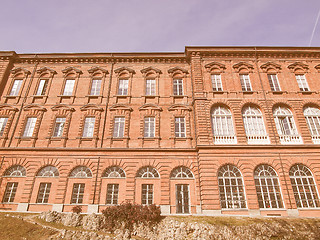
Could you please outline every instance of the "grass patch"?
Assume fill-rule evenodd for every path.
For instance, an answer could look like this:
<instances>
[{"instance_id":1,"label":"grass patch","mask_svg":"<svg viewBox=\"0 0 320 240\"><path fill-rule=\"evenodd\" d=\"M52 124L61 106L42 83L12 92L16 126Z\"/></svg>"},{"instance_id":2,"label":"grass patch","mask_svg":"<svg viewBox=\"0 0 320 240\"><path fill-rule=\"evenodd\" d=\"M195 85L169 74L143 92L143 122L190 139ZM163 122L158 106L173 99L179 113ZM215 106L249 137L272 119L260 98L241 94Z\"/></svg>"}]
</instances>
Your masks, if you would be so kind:
<instances>
[{"instance_id":1,"label":"grass patch","mask_svg":"<svg viewBox=\"0 0 320 240\"><path fill-rule=\"evenodd\" d=\"M37 239L42 240L47 239L51 236L57 233L58 232L48 229L46 229L38 225L35 225L25 221L25 220L14 217L6 216L7 215L19 215L21 214L16 214L0 213L0 225L1 239L4 240L22 240L20 239L32 240Z\"/></svg>"}]
</instances>

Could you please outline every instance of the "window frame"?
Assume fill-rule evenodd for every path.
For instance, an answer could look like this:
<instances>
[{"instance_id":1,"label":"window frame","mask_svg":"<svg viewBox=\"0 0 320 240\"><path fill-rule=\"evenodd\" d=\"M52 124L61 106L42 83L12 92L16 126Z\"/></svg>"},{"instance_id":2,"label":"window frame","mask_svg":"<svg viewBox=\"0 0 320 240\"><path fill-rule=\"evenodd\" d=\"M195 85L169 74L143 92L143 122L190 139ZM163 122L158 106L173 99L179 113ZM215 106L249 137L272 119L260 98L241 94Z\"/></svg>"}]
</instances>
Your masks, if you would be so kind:
<instances>
[{"instance_id":1,"label":"window frame","mask_svg":"<svg viewBox=\"0 0 320 240\"><path fill-rule=\"evenodd\" d=\"M3 196L2 203L14 203L14 201L16 194L19 183L17 182L7 182L5 191L4 192ZM4 199L9 198L6 200ZM11 186L8 185L11 184ZM8 197L6 196L9 195Z\"/></svg>"},{"instance_id":2,"label":"window frame","mask_svg":"<svg viewBox=\"0 0 320 240\"><path fill-rule=\"evenodd\" d=\"M85 116L85 117L83 121L82 137L83 138L93 138L95 134L95 128L96 120L96 116ZM89 119L94 119L94 121L89 121ZM87 121L88 118L88 123Z\"/></svg>"},{"instance_id":3,"label":"window frame","mask_svg":"<svg viewBox=\"0 0 320 240\"><path fill-rule=\"evenodd\" d=\"M173 96L184 96L184 79L182 78L173 78Z\"/></svg>"},{"instance_id":4,"label":"window frame","mask_svg":"<svg viewBox=\"0 0 320 240\"><path fill-rule=\"evenodd\" d=\"M71 78L66 78L64 83L64 87L62 91L62 94L61 95L65 97L69 97L74 96L75 87L76 83L76 77L73 78L69 77ZM69 83L67 82L73 81L72 88L72 91L70 91L71 89L69 89L70 87L71 86L67 84ZM67 89L68 91L66 91Z\"/></svg>"},{"instance_id":5,"label":"window frame","mask_svg":"<svg viewBox=\"0 0 320 240\"><path fill-rule=\"evenodd\" d=\"M267 74L267 76L271 90L271 91L276 92L280 92L281 90L281 89L277 75L278 74L271 73L269 74Z\"/></svg>"},{"instance_id":6,"label":"window frame","mask_svg":"<svg viewBox=\"0 0 320 240\"><path fill-rule=\"evenodd\" d=\"M118 96L128 96L129 94L129 78L119 78L118 82L117 95Z\"/></svg>"},{"instance_id":7,"label":"window frame","mask_svg":"<svg viewBox=\"0 0 320 240\"><path fill-rule=\"evenodd\" d=\"M40 204L44 204L48 203L51 189L52 183L50 182L42 182L39 184L38 195L37 193L36 203ZM44 189L43 187L44 185Z\"/></svg>"},{"instance_id":8,"label":"window frame","mask_svg":"<svg viewBox=\"0 0 320 240\"><path fill-rule=\"evenodd\" d=\"M155 138L156 136L156 117L154 116L145 116L144 119L144 138Z\"/></svg>"},{"instance_id":9,"label":"window frame","mask_svg":"<svg viewBox=\"0 0 320 240\"><path fill-rule=\"evenodd\" d=\"M186 138L186 120L184 116L183 117L177 116L174 117L175 134L175 138ZM179 120L177 123L178 118ZM183 121L180 120L183 119Z\"/></svg>"},{"instance_id":10,"label":"window frame","mask_svg":"<svg viewBox=\"0 0 320 240\"><path fill-rule=\"evenodd\" d=\"M54 138L62 138L64 134L64 129L66 125L67 117L65 116L56 116L53 127L52 136ZM57 123L58 125L57 120L60 119L64 119L64 122L60 121L59 124L63 124L62 128L61 125L58 126ZM57 135L56 133L57 131Z\"/></svg>"},{"instance_id":11,"label":"window frame","mask_svg":"<svg viewBox=\"0 0 320 240\"><path fill-rule=\"evenodd\" d=\"M309 92L310 90L310 88L308 84L307 79L306 80L305 74L295 74L295 76L298 86L300 90L300 91L305 92Z\"/></svg>"},{"instance_id":12,"label":"window frame","mask_svg":"<svg viewBox=\"0 0 320 240\"><path fill-rule=\"evenodd\" d=\"M73 183L72 192L70 202L70 204L83 204L84 196L85 187L85 183Z\"/></svg>"},{"instance_id":13,"label":"window frame","mask_svg":"<svg viewBox=\"0 0 320 240\"><path fill-rule=\"evenodd\" d=\"M157 92L157 88L156 86L157 82L156 78L146 78L145 83L145 96L156 96ZM151 81L153 82L148 84L148 82L149 82Z\"/></svg>"},{"instance_id":14,"label":"window frame","mask_svg":"<svg viewBox=\"0 0 320 240\"><path fill-rule=\"evenodd\" d=\"M103 77L93 77L91 81L90 92L89 91L89 96L99 96L103 95L101 93L103 81ZM94 87L94 83L95 81L99 81L100 83L100 85L98 84L97 83ZM99 91L96 90L99 89ZM94 88L94 93L93 91ZM100 87L97 87L98 86Z\"/></svg>"},{"instance_id":15,"label":"window frame","mask_svg":"<svg viewBox=\"0 0 320 240\"><path fill-rule=\"evenodd\" d=\"M240 81L241 87L243 92L252 92L252 87L250 78L249 74L246 74L242 73L244 74L239 74Z\"/></svg>"},{"instance_id":16,"label":"window frame","mask_svg":"<svg viewBox=\"0 0 320 240\"><path fill-rule=\"evenodd\" d=\"M35 96L44 96L48 95L47 92L47 91L49 87L49 78L41 78L40 76L38 83L35 93ZM44 84L42 86L41 84L44 80ZM40 87L41 85L41 91L39 94Z\"/></svg>"},{"instance_id":17,"label":"window frame","mask_svg":"<svg viewBox=\"0 0 320 240\"><path fill-rule=\"evenodd\" d=\"M210 75L211 77L212 90L215 92L221 92L223 91L223 87L221 78L221 74L215 73L213 73ZM218 76L220 77L217 77Z\"/></svg>"},{"instance_id":18,"label":"window frame","mask_svg":"<svg viewBox=\"0 0 320 240\"><path fill-rule=\"evenodd\" d=\"M9 119L9 117L7 116L1 116L0 119L0 137L4 137L5 131L6 130ZM3 121L1 120L4 119Z\"/></svg>"},{"instance_id":19,"label":"window frame","mask_svg":"<svg viewBox=\"0 0 320 240\"><path fill-rule=\"evenodd\" d=\"M125 116L116 116L114 117L113 132L113 138L124 138L125 132L125 120L126 122Z\"/></svg>"},{"instance_id":20,"label":"window frame","mask_svg":"<svg viewBox=\"0 0 320 240\"><path fill-rule=\"evenodd\" d=\"M154 184L141 184L141 204L144 205L152 205L154 202Z\"/></svg>"},{"instance_id":21,"label":"window frame","mask_svg":"<svg viewBox=\"0 0 320 240\"><path fill-rule=\"evenodd\" d=\"M22 137L26 138L30 138L33 137L36 127L36 126L38 119L36 116L28 116L26 119L23 132ZM29 123L29 118L30 119L33 119L34 122ZM32 128L32 133L31 131ZM33 120L30 120L31 121Z\"/></svg>"},{"instance_id":22,"label":"window frame","mask_svg":"<svg viewBox=\"0 0 320 240\"><path fill-rule=\"evenodd\" d=\"M106 205L118 205L119 195L119 184L117 183L110 183L108 184L107 185L107 190L106 201Z\"/></svg>"}]
</instances>

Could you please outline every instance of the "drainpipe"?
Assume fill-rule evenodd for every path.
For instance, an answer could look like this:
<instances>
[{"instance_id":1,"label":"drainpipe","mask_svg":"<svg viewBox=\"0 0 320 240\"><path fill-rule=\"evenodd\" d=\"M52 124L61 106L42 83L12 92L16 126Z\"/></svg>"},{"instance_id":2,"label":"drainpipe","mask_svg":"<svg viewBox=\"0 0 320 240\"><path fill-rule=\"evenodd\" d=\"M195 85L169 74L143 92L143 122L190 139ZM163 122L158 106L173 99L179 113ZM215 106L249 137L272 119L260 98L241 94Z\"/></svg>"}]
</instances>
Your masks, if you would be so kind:
<instances>
[{"instance_id":1,"label":"drainpipe","mask_svg":"<svg viewBox=\"0 0 320 240\"><path fill-rule=\"evenodd\" d=\"M22 105L21 103L21 108L19 110L17 118L15 124L13 128L13 131L11 136L9 140L8 147L10 147L16 130L21 114L25 103L27 99L27 97L29 93L33 79L35 75L37 67L39 63L39 62L38 58L37 53L34 58L36 62L28 84L27 89L23 98Z\"/></svg>"}]
</instances>

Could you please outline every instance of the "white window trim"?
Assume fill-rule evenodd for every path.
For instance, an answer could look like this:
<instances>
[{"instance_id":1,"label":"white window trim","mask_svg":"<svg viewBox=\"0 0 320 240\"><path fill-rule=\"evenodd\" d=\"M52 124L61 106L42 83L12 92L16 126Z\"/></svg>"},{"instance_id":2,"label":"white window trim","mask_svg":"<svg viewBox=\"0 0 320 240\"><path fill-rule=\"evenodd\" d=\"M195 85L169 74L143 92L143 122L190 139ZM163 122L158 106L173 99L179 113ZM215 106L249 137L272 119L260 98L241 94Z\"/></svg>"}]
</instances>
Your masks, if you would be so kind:
<instances>
[{"instance_id":1,"label":"white window trim","mask_svg":"<svg viewBox=\"0 0 320 240\"><path fill-rule=\"evenodd\" d=\"M276 92L277 91L281 91L281 88L279 83L278 78L276 74L269 74L267 75L271 90Z\"/></svg>"},{"instance_id":2,"label":"white window trim","mask_svg":"<svg viewBox=\"0 0 320 240\"><path fill-rule=\"evenodd\" d=\"M309 88L307 80L304 74L297 74L295 75L300 91L310 91L310 88Z\"/></svg>"},{"instance_id":3,"label":"white window trim","mask_svg":"<svg viewBox=\"0 0 320 240\"><path fill-rule=\"evenodd\" d=\"M155 117L145 117L144 120L144 137L147 138L154 138L155 136L155 127L156 121Z\"/></svg>"},{"instance_id":4,"label":"white window trim","mask_svg":"<svg viewBox=\"0 0 320 240\"><path fill-rule=\"evenodd\" d=\"M26 121L25 128L24 127L23 137L32 137L34 133L35 128L37 121L37 117L28 117Z\"/></svg>"},{"instance_id":5,"label":"white window trim","mask_svg":"<svg viewBox=\"0 0 320 240\"><path fill-rule=\"evenodd\" d=\"M252 91L251 81L250 80L249 74L240 74L240 81L242 89L242 91L246 92L247 90L248 92Z\"/></svg>"},{"instance_id":6,"label":"white window trim","mask_svg":"<svg viewBox=\"0 0 320 240\"><path fill-rule=\"evenodd\" d=\"M211 74L212 87L213 91L223 91L223 88L221 78L221 74Z\"/></svg>"},{"instance_id":7,"label":"white window trim","mask_svg":"<svg viewBox=\"0 0 320 240\"><path fill-rule=\"evenodd\" d=\"M94 135L95 125L96 120L94 116L87 116L86 118L85 116L83 127L82 137L85 138L93 138Z\"/></svg>"},{"instance_id":8,"label":"white window trim","mask_svg":"<svg viewBox=\"0 0 320 240\"><path fill-rule=\"evenodd\" d=\"M115 117L114 120L114 126L113 137L116 138L122 138L124 137L125 125L125 117Z\"/></svg>"}]
</instances>

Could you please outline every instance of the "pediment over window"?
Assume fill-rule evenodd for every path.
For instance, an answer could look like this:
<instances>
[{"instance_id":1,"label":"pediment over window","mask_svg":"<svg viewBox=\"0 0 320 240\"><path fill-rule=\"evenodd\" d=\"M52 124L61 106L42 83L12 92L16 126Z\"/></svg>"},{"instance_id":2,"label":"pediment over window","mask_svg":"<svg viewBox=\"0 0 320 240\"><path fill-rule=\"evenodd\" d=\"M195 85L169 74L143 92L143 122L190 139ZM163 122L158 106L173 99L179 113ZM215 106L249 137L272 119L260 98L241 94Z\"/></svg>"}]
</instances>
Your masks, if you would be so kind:
<instances>
[{"instance_id":1,"label":"pediment over window","mask_svg":"<svg viewBox=\"0 0 320 240\"><path fill-rule=\"evenodd\" d=\"M144 110L149 110L149 109L158 111L162 111L162 108L154 104L144 104L143 106L139 107L140 112L141 111Z\"/></svg>"},{"instance_id":2,"label":"pediment over window","mask_svg":"<svg viewBox=\"0 0 320 240\"><path fill-rule=\"evenodd\" d=\"M92 110L99 111L103 111L103 108L96 106L98 105L92 104L88 104L83 106L79 109L82 111Z\"/></svg>"},{"instance_id":3,"label":"pediment over window","mask_svg":"<svg viewBox=\"0 0 320 240\"><path fill-rule=\"evenodd\" d=\"M254 66L253 65L246 62L240 62L238 63L233 65L233 67L236 71L237 72L245 71L252 72L252 71L254 68Z\"/></svg>"},{"instance_id":4,"label":"pediment over window","mask_svg":"<svg viewBox=\"0 0 320 240\"><path fill-rule=\"evenodd\" d=\"M88 73L89 71L90 75L93 75L97 73L100 73L104 75L109 73L107 70L99 66L95 66L97 67L93 67L88 70Z\"/></svg>"},{"instance_id":5,"label":"pediment over window","mask_svg":"<svg viewBox=\"0 0 320 240\"><path fill-rule=\"evenodd\" d=\"M108 109L111 111L121 110L130 111L130 112L134 110L130 107L124 104L115 104L113 105Z\"/></svg>"},{"instance_id":6,"label":"pediment over window","mask_svg":"<svg viewBox=\"0 0 320 240\"><path fill-rule=\"evenodd\" d=\"M308 65L301 62L296 62L294 63L289 65L288 67L292 72L301 71L305 72L309 69Z\"/></svg>"},{"instance_id":7,"label":"pediment over window","mask_svg":"<svg viewBox=\"0 0 320 240\"><path fill-rule=\"evenodd\" d=\"M158 74L158 75L162 73L162 72L161 70L151 66L146 68L145 68L141 70L141 73L145 75L148 73L154 73Z\"/></svg>"},{"instance_id":8,"label":"pediment over window","mask_svg":"<svg viewBox=\"0 0 320 240\"><path fill-rule=\"evenodd\" d=\"M82 74L82 71L79 69L72 66L70 67L68 67L62 70L62 72L66 75L70 73Z\"/></svg>"},{"instance_id":9,"label":"pediment over window","mask_svg":"<svg viewBox=\"0 0 320 240\"><path fill-rule=\"evenodd\" d=\"M58 73L56 71L50 68L46 67L43 67L37 70L38 75L39 74L48 73L52 76L52 75Z\"/></svg>"},{"instance_id":10,"label":"pediment over window","mask_svg":"<svg viewBox=\"0 0 320 240\"><path fill-rule=\"evenodd\" d=\"M135 74L135 71L133 69L126 67L121 67L113 71L115 72L115 73L119 75L123 72L128 72L130 74Z\"/></svg>"},{"instance_id":11,"label":"pediment over window","mask_svg":"<svg viewBox=\"0 0 320 240\"><path fill-rule=\"evenodd\" d=\"M47 111L47 109L43 107L39 106L41 105L35 104L30 104L24 107L24 111L43 111L43 112Z\"/></svg>"},{"instance_id":12,"label":"pediment over window","mask_svg":"<svg viewBox=\"0 0 320 240\"><path fill-rule=\"evenodd\" d=\"M261 65L260 68L265 72L267 72L271 70L278 72L280 69L281 71L281 65L271 62L267 62L267 63Z\"/></svg>"},{"instance_id":13,"label":"pediment over window","mask_svg":"<svg viewBox=\"0 0 320 240\"><path fill-rule=\"evenodd\" d=\"M168 70L168 74L169 73L171 77L177 74L181 74L185 77L188 72L186 69L179 67L173 67L175 68L171 68Z\"/></svg>"},{"instance_id":14,"label":"pediment over window","mask_svg":"<svg viewBox=\"0 0 320 240\"><path fill-rule=\"evenodd\" d=\"M171 105L168 109L169 111L182 110L192 111L191 107L187 105L181 104L173 104L175 105Z\"/></svg>"},{"instance_id":15,"label":"pediment over window","mask_svg":"<svg viewBox=\"0 0 320 240\"><path fill-rule=\"evenodd\" d=\"M13 75L17 75L17 74L21 73L25 76L30 74L32 73L28 70L24 68L20 67L16 68L15 68L10 71Z\"/></svg>"},{"instance_id":16,"label":"pediment over window","mask_svg":"<svg viewBox=\"0 0 320 240\"><path fill-rule=\"evenodd\" d=\"M320 64L319 64L315 66L315 69L317 69L319 73L320 71Z\"/></svg>"},{"instance_id":17,"label":"pediment over window","mask_svg":"<svg viewBox=\"0 0 320 240\"><path fill-rule=\"evenodd\" d=\"M70 111L74 112L75 110L75 109L67 105L63 104L60 104L56 105L51 108L53 112L54 111L58 111L61 110L66 111Z\"/></svg>"},{"instance_id":18,"label":"pediment over window","mask_svg":"<svg viewBox=\"0 0 320 240\"><path fill-rule=\"evenodd\" d=\"M212 62L207 64L206 63L205 68L206 68L208 72L218 71L219 72L223 72L226 68L224 64L217 62Z\"/></svg>"},{"instance_id":19,"label":"pediment over window","mask_svg":"<svg viewBox=\"0 0 320 240\"><path fill-rule=\"evenodd\" d=\"M18 108L16 108L8 104L0 104L0 111L12 111L17 112L18 110Z\"/></svg>"}]
</instances>

